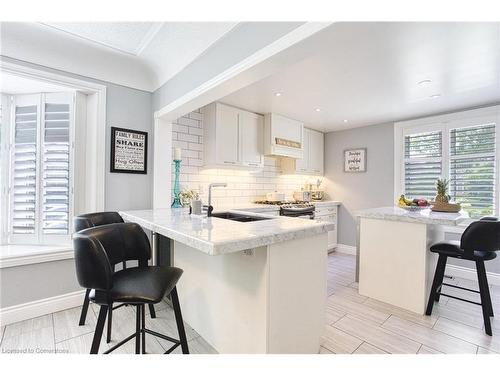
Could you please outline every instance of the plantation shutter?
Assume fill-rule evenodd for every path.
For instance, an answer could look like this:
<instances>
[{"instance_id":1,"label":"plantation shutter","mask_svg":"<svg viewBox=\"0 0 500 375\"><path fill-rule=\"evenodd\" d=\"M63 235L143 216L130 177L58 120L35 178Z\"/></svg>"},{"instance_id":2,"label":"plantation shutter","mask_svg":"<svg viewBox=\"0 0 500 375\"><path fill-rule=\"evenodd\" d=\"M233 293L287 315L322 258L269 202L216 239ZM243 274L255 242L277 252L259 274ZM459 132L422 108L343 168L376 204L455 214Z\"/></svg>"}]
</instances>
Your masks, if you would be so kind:
<instances>
[{"instance_id":1,"label":"plantation shutter","mask_svg":"<svg viewBox=\"0 0 500 375\"><path fill-rule=\"evenodd\" d=\"M11 148L11 186L10 195L11 199L10 230L13 235L36 235L37 213L37 147L39 112L39 95L30 95L16 98L13 117L14 127L13 140Z\"/></svg>"},{"instance_id":2,"label":"plantation shutter","mask_svg":"<svg viewBox=\"0 0 500 375\"><path fill-rule=\"evenodd\" d=\"M70 197L70 149L71 97L64 94L45 94L44 110L42 173L42 224L43 234L69 234Z\"/></svg>"},{"instance_id":3,"label":"plantation shutter","mask_svg":"<svg viewBox=\"0 0 500 375\"><path fill-rule=\"evenodd\" d=\"M11 136L10 173L10 212L9 241L13 243L49 243L60 242L62 238L69 239L72 196L71 163L71 132L74 114L73 113L73 93L49 93L32 95L18 95L13 97L14 104L12 118L13 124Z\"/></svg>"},{"instance_id":4,"label":"plantation shutter","mask_svg":"<svg viewBox=\"0 0 500 375\"><path fill-rule=\"evenodd\" d=\"M436 179L440 178L442 173L442 132L440 131L422 133L407 135L405 136L404 145L405 149L404 152L405 158L404 171L405 195L410 198L420 198L433 199L436 194Z\"/></svg>"},{"instance_id":5,"label":"plantation shutter","mask_svg":"<svg viewBox=\"0 0 500 375\"><path fill-rule=\"evenodd\" d=\"M495 144L496 136L494 123L483 125L451 129L450 134L450 194L453 200L460 203L472 218L495 214L495 180L496 176Z\"/></svg>"}]
</instances>

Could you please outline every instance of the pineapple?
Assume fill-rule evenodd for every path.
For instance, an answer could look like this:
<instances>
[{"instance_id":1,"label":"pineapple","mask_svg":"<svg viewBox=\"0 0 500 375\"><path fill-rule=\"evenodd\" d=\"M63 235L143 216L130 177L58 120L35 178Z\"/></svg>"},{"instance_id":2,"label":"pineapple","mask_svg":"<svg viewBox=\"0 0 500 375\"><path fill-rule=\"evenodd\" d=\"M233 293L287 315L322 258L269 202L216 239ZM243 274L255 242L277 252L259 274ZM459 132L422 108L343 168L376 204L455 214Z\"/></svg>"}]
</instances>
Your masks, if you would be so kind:
<instances>
[{"instance_id":1,"label":"pineapple","mask_svg":"<svg viewBox=\"0 0 500 375\"><path fill-rule=\"evenodd\" d=\"M437 190L437 194L435 198L435 202L438 203L448 203L450 198L450 197L447 193L449 181L446 179L437 179L436 186Z\"/></svg>"}]
</instances>

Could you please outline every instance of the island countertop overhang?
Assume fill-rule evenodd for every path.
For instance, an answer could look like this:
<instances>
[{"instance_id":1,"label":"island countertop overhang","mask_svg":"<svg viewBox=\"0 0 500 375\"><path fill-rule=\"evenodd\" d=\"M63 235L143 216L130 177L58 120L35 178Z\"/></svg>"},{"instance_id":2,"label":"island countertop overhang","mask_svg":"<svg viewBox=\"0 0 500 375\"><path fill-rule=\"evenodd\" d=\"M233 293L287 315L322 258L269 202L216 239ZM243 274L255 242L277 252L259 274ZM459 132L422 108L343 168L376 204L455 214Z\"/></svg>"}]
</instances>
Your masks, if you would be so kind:
<instances>
[{"instance_id":1,"label":"island countertop overhang","mask_svg":"<svg viewBox=\"0 0 500 375\"><path fill-rule=\"evenodd\" d=\"M379 219L382 220L397 221L435 225L455 226L465 222L470 219L468 214L463 210L457 213L434 212L429 209L425 209L416 211L410 211L398 207L390 206L388 207L383 207L366 209L355 212L355 216L359 218Z\"/></svg>"},{"instance_id":2,"label":"island countertop overhang","mask_svg":"<svg viewBox=\"0 0 500 375\"><path fill-rule=\"evenodd\" d=\"M147 229L174 240L185 244L209 255L221 255L286 241L318 235L334 229L334 224L318 221L279 216L266 215L236 210L227 210L236 213L243 213L271 218L267 220L243 223L214 217L210 218L190 215L187 209L167 209L159 209L124 211L120 211L120 215L127 221L135 222Z\"/></svg>"}]
</instances>

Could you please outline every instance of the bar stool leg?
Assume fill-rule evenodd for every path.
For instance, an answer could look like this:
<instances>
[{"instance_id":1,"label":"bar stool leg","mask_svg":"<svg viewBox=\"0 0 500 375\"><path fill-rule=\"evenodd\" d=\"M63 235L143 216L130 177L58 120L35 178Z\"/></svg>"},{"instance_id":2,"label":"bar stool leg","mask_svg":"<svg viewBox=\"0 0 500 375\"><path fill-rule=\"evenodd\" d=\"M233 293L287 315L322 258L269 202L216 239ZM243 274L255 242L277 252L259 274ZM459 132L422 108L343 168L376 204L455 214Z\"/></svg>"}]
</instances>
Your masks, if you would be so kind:
<instances>
[{"instance_id":1,"label":"bar stool leg","mask_svg":"<svg viewBox=\"0 0 500 375\"><path fill-rule=\"evenodd\" d=\"M91 348L90 354L98 354L101 339L107 314L108 306L104 305L101 305L94 335Z\"/></svg>"},{"instance_id":2,"label":"bar stool leg","mask_svg":"<svg viewBox=\"0 0 500 375\"><path fill-rule=\"evenodd\" d=\"M86 291L80 317L79 324L81 326L85 325L85 322L88 309L89 305L89 296L91 289L86 289Z\"/></svg>"},{"instance_id":3,"label":"bar stool leg","mask_svg":"<svg viewBox=\"0 0 500 375\"><path fill-rule=\"evenodd\" d=\"M141 326L141 305L137 305L136 308L136 323L135 346L135 354L140 354L140 346Z\"/></svg>"},{"instance_id":4,"label":"bar stool leg","mask_svg":"<svg viewBox=\"0 0 500 375\"><path fill-rule=\"evenodd\" d=\"M491 299L490 291L488 282L487 277L486 271L484 265L484 260L483 262L483 267L484 269L482 273L483 281L484 286L485 284L485 292L486 298L488 302L489 313L492 318L494 315Z\"/></svg>"},{"instance_id":5,"label":"bar stool leg","mask_svg":"<svg viewBox=\"0 0 500 375\"><path fill-rule=\"evenodd\" d=\"M157 318L156 317L155 309L153 304L149 304L149 309L151 318L153 319Z\"/></svg>"},{"instance_id":6,"label":"bar stool leg","mask_svg":"<svg viewBox=\"0 0 500 375\"><path fill-rule=\"evenodd\" d=\"M178 296L175 286L170 295L171 295L172 303L176 320L182 350L183 354L189 354L189 350L182 317Z\"/></svg>"},{"instance_id":7,"label":"bar stool leg","mask_svg":"<svg viewBox=\"0 0 500 375\"><path fill-rule=\"evenodd\" d=\"M491 311L492 309L490 305L491 302L489 298L489 294L484 263L482 260L476 260L476 266L480 293L483 316L486 334L492 337L492 332L490 318Z\"/></svg>"},{"instance_id":8,"label":"bar stool leg","mask_svg":"<svg viewBox=\"0 0 500 375\"><path fill-rule=\"evenodd\" d=\"M446 268L447 256L440 254L438 260L434 277L433 282L430 293L426 311L425 315L431 315L432 313L433 305L438 295L437 292L438 288L442 285L442 281L444 276L445 268Z\"/></svg>"},{"instance_id":9,"label":"bar stool leg","mask_svg":"<svg viewBox=\"0 0 500 375\"><path fill-rule=\"evenodd\" d=\"M145 322L145 306L144 303L141 307L141 321L142 343L142 354L146 354L146 341Z\"/></svg>"},{"instance_id":10,"label":"bar stool leg","mask_svg":"<svg viewBox=\"0 0 500 375\"><path fill-rule=\"evenodd\" d=\"M110 343L111 339L112 325L112 313L113 309L112 304L109 304L108 316L107 327L107 335L106 342L109 343Z\"/></svg>"}]
</instances>

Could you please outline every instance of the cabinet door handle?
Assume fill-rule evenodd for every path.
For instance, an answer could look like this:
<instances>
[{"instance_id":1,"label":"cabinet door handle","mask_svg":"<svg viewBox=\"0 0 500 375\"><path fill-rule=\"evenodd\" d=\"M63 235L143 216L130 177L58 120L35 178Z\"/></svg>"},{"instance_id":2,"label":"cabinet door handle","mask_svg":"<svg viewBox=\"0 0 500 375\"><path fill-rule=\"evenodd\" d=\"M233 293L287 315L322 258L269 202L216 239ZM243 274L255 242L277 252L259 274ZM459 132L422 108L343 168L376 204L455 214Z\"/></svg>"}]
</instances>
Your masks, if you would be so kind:
<instances>
[{"instance_id":1,"label":"cabinet door handle","mask_svg":"<svg viewBox=\"0 0 500 375\"><path fill-rule=\"evenodd\" d=\"M222 163L229 164L236 164L236 162L230 161L225 161Z\"/></svg>"}]
</instances>

